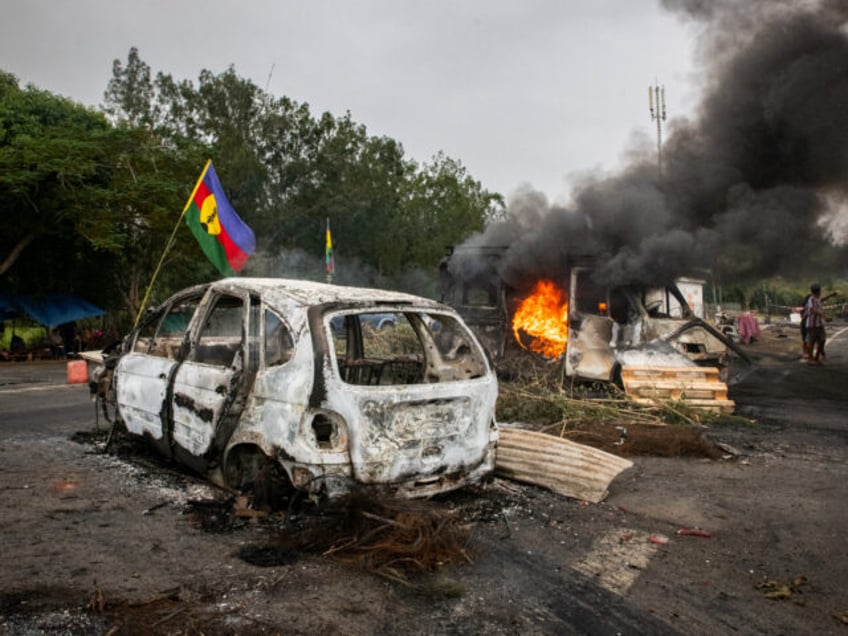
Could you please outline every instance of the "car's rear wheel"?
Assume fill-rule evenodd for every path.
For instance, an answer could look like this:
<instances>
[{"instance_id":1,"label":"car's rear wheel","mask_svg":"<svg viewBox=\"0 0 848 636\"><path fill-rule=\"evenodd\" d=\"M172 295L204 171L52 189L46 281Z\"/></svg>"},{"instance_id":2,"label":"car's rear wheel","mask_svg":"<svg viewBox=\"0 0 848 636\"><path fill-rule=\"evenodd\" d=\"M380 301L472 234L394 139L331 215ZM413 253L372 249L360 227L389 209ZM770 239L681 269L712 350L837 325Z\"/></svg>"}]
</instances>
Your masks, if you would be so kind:
<instances>
[{"instance_id":1,"label":"car's rear wheel","mask_svg":"<svg viewBox=\"0 0 848 636\"><path fill-rule=\"evenodd\" d=\"M224 475L227 485L235 490L252 495L253 507L260 510L277 510L286 508L295 490L284 468L277 462L267 456L260 448L250 445L241 445L230 450L225 461Z\"/></svg>"}]
</instances>

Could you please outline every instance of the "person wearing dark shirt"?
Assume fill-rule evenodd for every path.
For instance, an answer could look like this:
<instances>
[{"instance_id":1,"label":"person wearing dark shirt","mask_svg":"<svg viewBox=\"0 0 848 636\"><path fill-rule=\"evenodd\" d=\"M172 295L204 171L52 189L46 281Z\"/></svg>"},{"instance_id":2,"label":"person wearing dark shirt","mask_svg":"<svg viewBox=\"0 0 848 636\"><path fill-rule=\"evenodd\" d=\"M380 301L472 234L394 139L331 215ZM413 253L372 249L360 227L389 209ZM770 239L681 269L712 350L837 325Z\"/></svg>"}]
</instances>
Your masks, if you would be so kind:
<instances>
[{"instance_id":1,"label":"person wearing dark shirt","mask_svg":"<svg viewBox=\"0 0 848 636\"><path fill-rule=\"evenodd\" d=\"M811 285L811 293L808 297L804 311L807 335L807 350L810 364L820 365L824 364L825 358L825 349L824 349L826 338L824 324L824 317L821 300L821 290L818 284Z\"/></svg>"}]
</instances>

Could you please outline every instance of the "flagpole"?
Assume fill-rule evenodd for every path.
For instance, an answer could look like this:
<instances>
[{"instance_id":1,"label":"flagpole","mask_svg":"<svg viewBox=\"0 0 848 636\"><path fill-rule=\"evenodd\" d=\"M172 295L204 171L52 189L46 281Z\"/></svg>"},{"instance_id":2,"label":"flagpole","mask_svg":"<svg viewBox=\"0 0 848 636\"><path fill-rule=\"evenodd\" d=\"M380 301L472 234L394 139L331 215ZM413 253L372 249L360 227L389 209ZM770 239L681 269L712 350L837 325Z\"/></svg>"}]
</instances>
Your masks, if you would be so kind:
<instances>
[{"instance_id":1,"label":"flagpole","mask_svg":"<svg viewBox=\"0 0 848 636\"><path fill-rule=\"evenodd\" d=\"M190 206L195 196L200 185L205 177L212 162L212 160L210 157L205 165L203 170L192 191L183 209L181 216L181 219Z\"/></svg>"},{"instance_id":2,"label":"flagpole","mask_svg":"<svg viewBox=\"0 0 848 636\"><path fill-rule=\"evenodd\" d=\"M207 162L189 197L185 206L180 215L169 239L148 285L135 319L133 327L137 327L149 299L153 285L161 269L167 254L174 244L176 234L186 212L190 206L200 185L204 178L212 162L211 157Z\"/></svg>"}]
</instances>

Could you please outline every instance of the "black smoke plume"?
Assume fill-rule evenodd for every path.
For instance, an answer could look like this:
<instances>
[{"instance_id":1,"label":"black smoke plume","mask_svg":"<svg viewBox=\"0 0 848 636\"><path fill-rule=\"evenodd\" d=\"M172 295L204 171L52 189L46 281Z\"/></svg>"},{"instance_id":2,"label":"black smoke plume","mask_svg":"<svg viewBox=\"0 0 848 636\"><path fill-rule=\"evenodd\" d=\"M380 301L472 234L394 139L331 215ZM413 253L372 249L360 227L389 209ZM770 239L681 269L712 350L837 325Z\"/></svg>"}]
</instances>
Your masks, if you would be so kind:
<instances>
[{"instance_id":1,"label":"black smoke plume","mask_svg":"<svg viewBox=\"0 0 848 636\"><path fill-rule=\"evenodd\" d=\"M726 269L737 278L799 274L805 264L820 269L824 256L834 245L842 256L848 203L848 1L815 2L775 0L663 0L662 7L701 27L698 56L704 98L693 119L670 121L660 174L655 153L645 152L615 177L585 178L576 184L569 207L549 206L544 196L527 190L511 200L506 221L493 224L455 251L448 268L455 277L466 280L480 275L486 266L479 257L483 248L505 248L495 274L509 285L520 287L541 277L561 279L568 267L586 256L596 257L596 281L610 285L667 283L682 275Z\"/></svg>"}]
</instances>

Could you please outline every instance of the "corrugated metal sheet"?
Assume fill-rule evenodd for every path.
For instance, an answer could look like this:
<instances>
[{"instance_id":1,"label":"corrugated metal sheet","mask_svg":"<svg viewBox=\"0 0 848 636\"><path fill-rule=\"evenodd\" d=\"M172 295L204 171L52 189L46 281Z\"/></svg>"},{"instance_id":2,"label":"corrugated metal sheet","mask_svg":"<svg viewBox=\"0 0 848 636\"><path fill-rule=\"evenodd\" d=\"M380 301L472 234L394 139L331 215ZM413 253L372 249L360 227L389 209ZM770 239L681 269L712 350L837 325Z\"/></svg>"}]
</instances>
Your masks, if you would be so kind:
<instances>
[{"instance_id":1,"label":"corrugated metal sheet","mask_svg":"<svg viewBox=\"0 0 848 636\"><path fill-rule=\"evenodd\" d=\"M501 476L545 487L554 492L576 499L597 503L605 499L610 482L624 470L632 466L631 461L597 449L547 434L501 426L496 462L496 473Z\"/></svg>"}]
</instances>

